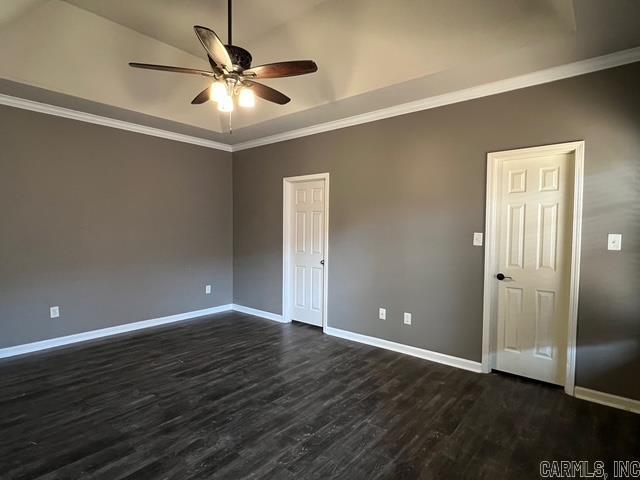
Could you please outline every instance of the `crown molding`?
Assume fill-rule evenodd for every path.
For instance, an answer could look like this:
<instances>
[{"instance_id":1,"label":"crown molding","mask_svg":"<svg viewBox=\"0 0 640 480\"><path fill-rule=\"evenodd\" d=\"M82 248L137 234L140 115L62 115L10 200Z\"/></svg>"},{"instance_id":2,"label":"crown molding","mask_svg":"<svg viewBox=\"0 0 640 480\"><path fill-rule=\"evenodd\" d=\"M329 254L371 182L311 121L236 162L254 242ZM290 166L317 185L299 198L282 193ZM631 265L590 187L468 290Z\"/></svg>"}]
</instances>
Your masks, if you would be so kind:
<instances>
[{"instance_id":1,"label":"crown molding","mask_svg":"<svg viewBox=\"0 0 640 480\"><path fill-rule=\"evenodd\" d=\"M0 94L0 105L4 105L8 106L41 113L109 127L176 141L229 152L233 151L231 145L226 144L198 137L191 136L147 126L92 114L48 104L2 94Z\"/></svg>"},{"instance_id":2,"label":"crown molding","mask_svg":"<svg viewBox=\"0 0 640 480\"><path fill-rule=\"evenodd\" d=\"M640 61L640 46L605 55L545 69L539 71L460 90L426 98L337 120L331 121L231 145L233 152L249 149L261 146L375 121L479 98L564 79Z\"/></svg>"},{"instance_id":3,"label":"crown molding","mask_svg":"<svg viewBox=\"0 0 640 480\"><path fill-rule=\"evenodd\" d=\"M640 61L640 46L605 55L545 69L539 71L435 96L427 97L422 99L340 119L234 144L228 144L128 122L2 94L0 94L0 104L42 113L129 131L229 152L235 152L275 143L371 122L402 115L493 95L573 77Z\"/></svg>"}]
</instances>

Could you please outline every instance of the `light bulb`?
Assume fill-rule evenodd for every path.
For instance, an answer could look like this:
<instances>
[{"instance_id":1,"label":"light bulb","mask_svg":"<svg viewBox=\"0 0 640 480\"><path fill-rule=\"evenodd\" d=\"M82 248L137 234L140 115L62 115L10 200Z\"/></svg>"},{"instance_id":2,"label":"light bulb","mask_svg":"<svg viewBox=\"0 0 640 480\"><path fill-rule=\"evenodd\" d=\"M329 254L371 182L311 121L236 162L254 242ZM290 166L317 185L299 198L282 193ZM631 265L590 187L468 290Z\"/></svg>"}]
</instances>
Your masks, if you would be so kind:
<instances>
[{"instance_id":1,"label":"light bulb","mask_svg":"<svg viewBox=\"0 0 640 480\"><path fill-rule=\"evenodd\" d=\"M222 112L231 112L234 110L234 106L232 97L227 95L227 96L223 97L218 103L218 110Z\"/></svg>"},{"instance_id":2,"label":"light bulb","mask_svg":"<svg viewBox=\"0 0 640 480\"><path fill-rule=\"evenodd\" d=\"M210 98L216 102L220 102L223 99L228 96L227 88L225 83L218 81L213 82L210 88Z\"/></svg>"},{"instance_id":3,"label":"light bulb","mask_svg":"<svg viewBox=\"0 0 640 480\"><path fill-rule=\"evenodd\" d=\"M249 88L243 87L239 93L238 104L243 107L251 108L255 106L255 96L252 90Z\"/></svg>"}]
</instances>

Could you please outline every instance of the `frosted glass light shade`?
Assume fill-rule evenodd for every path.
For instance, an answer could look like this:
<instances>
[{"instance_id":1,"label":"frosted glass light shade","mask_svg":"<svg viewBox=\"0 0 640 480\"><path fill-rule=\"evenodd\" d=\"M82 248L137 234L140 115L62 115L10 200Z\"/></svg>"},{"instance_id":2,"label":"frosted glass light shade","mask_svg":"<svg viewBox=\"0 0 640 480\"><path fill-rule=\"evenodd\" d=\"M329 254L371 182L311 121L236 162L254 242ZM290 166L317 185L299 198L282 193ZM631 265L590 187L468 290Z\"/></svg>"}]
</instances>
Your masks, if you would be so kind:
<instances>
[{"instance_id":1,"label":"frosted glass light shade","mask_svg":"<svg viewBox=\"0 0 640 480\"><path fill-rule=\"evenodd\" d=\"M228 94L226 85L221 82L217 81L212 84L210 90L210 98L216 102L219 102L225 98L229 96Z\"/></svg>"},{"instance_id":2,"label":"frosted glass light shade","mask_svg":"<svg viewBox=\"0 0 640 480\"><path fill-rule=\"evenodd\" d=\"M253 92L250 88L245 87L240 91L239 95L238 102L241 107L251 108L255 106L255 96Z\"/></svg>"},{"instance_id":3,"label":"frosted glass light shade","mask_svg":"<svg viewBox=\"0 0 640 480\"><path fill-rule=\"evenodd\" d=\"M218 110L222 112L232 112L234 108L233 100L231 96L227 96L223 98L218 102Z\"/></svg>"}]
</instances>

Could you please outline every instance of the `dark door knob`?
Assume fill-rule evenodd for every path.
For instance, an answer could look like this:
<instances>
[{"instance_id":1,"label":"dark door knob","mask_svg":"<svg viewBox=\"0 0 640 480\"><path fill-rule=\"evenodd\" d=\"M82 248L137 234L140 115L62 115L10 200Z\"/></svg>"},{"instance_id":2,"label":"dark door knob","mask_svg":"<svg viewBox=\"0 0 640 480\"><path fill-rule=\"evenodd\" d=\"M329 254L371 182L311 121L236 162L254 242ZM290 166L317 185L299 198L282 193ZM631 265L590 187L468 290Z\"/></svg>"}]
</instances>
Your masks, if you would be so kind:
<instances>
[{"instance_id":1,"label":"dark door knob","mask_svg":"<svg viewBox=\"0 0 640 480\"><path fill-rule=\"evenodd\" d=\"M502 273L498 273L496 276L497 279L501 281L505 280L506 279L511 279L512 281L512 277L508 276L506 276Z\"/></svg>"},{"instance_id":2,"label":"dark door knob","mask_svg":"<svg viewBox=\"0 0 640 480\"><path fill-rule=\"evenodd\" d=\"M320 264L322 265L326 264L325 263L324 259L320 261Z\"/></svg>"}]
</instances>

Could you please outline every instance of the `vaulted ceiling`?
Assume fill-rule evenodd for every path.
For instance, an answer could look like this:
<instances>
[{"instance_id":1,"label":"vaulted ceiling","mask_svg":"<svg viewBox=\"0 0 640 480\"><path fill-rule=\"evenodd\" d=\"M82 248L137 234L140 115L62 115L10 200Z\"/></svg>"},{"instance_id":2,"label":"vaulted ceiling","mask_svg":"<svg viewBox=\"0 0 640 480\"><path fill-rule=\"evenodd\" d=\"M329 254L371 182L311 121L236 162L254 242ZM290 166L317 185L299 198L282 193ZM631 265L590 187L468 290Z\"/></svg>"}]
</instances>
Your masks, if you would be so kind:
<instances>
[{"instance_id":1,"label":"vaulted ceiling","mask_svg":"<svg viewBox=\"0 0 640 480\"><path fill-rule=\"evenodd\" d=\"M233 115L234 135L224 134L214 105L191 106L190 100L207 85L204 78L169 73L134 70L126 65L130 61L207 68L206 58L191 26L199 24L211 27L226 41L226 0L2 0L0 8L0 91L73 107L230 143L235 143L391 106L640 45L640 3L636 0L482 0L404 0L400 1L354 0L235 0L234 5L234 43L251 51L255 64L294 59L314 59L320 71L307 76L264 81L293 98L291 104L280 106L260 101L254 110L237 110Z\"/></svg>"}]
</instances>

